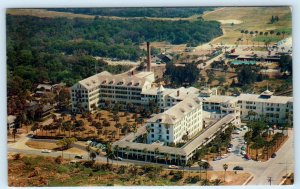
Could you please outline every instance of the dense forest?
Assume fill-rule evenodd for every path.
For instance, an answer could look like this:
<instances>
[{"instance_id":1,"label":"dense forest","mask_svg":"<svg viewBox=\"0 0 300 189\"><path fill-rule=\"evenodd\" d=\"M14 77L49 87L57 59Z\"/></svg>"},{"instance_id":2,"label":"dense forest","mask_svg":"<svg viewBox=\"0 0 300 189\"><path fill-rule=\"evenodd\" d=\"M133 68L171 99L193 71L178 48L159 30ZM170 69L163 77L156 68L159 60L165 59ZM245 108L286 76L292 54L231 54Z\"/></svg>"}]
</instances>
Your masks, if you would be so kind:
<instances>
[{"instance_id":1,"label":"dense forest","mask_svg":"<svg viewBox=\"0 0 300 189\"><path fill-rule=\"evenodd\" d=\"M193 41L195 43L204 43L221 34L220 25L216 22L207 22L200 20L192 22L186 21L152 21L143 19L135 20L85 19L80 18L76 19L60 18L42 18L27 16L13 16L7 15L7 50L8 90L9 94L16 94L14 86L20 86L21 88L30 89L31 84L47 80L54 83L61 82L65 82L69 86L81 79L93 75L97 71L106 70L118 73L130 68L120 66L116 67L107 65L103 61L95 59L95 56L107 57L123 59L137 60L145 53L139 47L140 43L147 41L168 41L175 44L186 43Z\"/></svg>"},{"instance_id":2,"label":"dense forest","mask_svg":"<svg viewBox=\"0 0 300 189\"><path fill-rule=\"evenodd\" d=\"M214 9L211 7L194 7L178 8L174 7L154 8L147 8L143 7L145 8L55 8L47 9L50 11L69 12L77 14L86 14L91 15L108 16L129 17L164 17L168 18L181 17L183 18L188 17L195 15L198 15L203 14L204 11L209 11Z\"/></svg>"}]
</instances>

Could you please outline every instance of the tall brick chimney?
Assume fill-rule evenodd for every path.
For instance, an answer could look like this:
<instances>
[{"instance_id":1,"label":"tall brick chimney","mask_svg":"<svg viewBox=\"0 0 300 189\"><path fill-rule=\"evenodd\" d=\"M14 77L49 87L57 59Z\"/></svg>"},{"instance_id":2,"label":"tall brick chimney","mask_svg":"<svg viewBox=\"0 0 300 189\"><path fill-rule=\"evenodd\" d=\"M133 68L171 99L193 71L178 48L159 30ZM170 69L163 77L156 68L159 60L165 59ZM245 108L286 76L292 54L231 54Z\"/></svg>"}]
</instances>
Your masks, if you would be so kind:
<instances>
[{"instance_id":1,"label":"tall brick chimney","mask_svg":"<svg viewBox=\"0 0 300 189\"><path fill-rule=\"evenodd\" d=\"M147 42L147 71L150 72L151 70L151 53L150 46L150 42Z\"/></svg>"}]
</instances>

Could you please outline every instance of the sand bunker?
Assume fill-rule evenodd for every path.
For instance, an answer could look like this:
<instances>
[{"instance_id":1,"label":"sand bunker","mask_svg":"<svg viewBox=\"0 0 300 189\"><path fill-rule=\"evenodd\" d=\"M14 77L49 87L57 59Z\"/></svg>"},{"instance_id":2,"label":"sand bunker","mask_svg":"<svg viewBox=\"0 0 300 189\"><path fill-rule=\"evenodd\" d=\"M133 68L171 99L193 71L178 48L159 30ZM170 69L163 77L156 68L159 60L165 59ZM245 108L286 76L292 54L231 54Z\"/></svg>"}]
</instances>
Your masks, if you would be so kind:
<instances>
[{"instance_id":1,"label":"sand bunker","mask_svg":"<svg viewBox=\"0 0 300 189\"><path fill-rule=\"evenodd\" d=\"M240 24L243 22L240 20L233 20L229 19L231 20L217 20L222 24L232 24L232 23L236 24Z\"/></svg>"}]
</instances>

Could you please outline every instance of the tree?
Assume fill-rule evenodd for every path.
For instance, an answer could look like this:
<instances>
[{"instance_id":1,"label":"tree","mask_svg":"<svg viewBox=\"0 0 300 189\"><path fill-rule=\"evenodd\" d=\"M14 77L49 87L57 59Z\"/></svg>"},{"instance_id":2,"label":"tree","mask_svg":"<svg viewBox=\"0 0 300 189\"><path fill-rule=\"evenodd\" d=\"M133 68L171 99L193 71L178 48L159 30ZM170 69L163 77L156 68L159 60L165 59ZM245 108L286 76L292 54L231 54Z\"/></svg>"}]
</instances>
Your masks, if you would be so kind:
<instances>
[{"instance_id":1,"label":"tree","mask_svg":"<svg viewBox=\"0 0 300 189\"><path fill-rule=\"evenodd\" d=\"M113 120L117 123L116 124L119 122L119 115L118 114L114 114L113 116Z\"/></svg>"},{"instance_id":2,"label":"tree","mask_svg":"<svg viewBox=\"0 0 300 189\"><path fill-rule=\"evenodd\" d=\"M154 153L154 158L156 159L156 163L157 163L158 157L157 155L159 154L159 149L157 148L155 148Z\"/></svg>"},{"instance_id":3,"label":"tree","mask_svg":"<svg viewBox=\"0 0 300 189\"><path fill-rule=\"evenodd\" d=\"M148 149L146 148L143 149L144 156L144 160L147 161L147 157Z\"/></svg>"},{"instance_id":4,"label":"tree","mask_svg":"<svg viewBox=\"0 0 300 189\"><path fill-rule=\"evenodd\" d=\"M15 128L13 128L12 135L13 133L14 143L15 141L16 136L17 132L17 129Z\"/></svg>"},{"instance_id":5,"label":"tree","mask_svg":"<svg viewBox=\"0 0 300 189\"><path fill-rule=\"evenodd\" d=\"M198 161L199 170L199 174L200 180L202 179L201 174L201 170L203 166L201 159L199 160L201 161Z\"/></svg>"},{"instance_id":6,"label":"tree","mask_svg":"<svg viewBox=\"0 0 300 189\"><path fill-rule=\"evenodd\" d=\"M228 169L228 165L227 164L223 164L223 168L225 172L224 175L224 182L226 182L226 170Z\"/></svg>"},{"instance_id":7,"label":"tree","mask_svg":"<svg viewBox=\"0 0 300 189\"><path fill-rule=\"evenodd\" d=\"M113 154L117 157L119 156L119 146L117 144L114 148L114 152L117 154Z\"/></svg>"},{"instance_id":8,"label":"tree","mask_svg":"<svg viewBox=\"0 0 300 189\"><path fill-rule=\"evenodd\" d=\"M189 167L189 177L190 175L190 169L193 164L193 162L194 161L190 160L187 162L187 166Z\"/></svg>"},{"instance_id":9,"label":"tree","mask_svg":"<svg viewBox=\"0 0 300 189\"><path fill-rule=\"evenodd\" d=\"M185 134L182 136L182 140L187 141L189 140L188 136L189 135Z\"/></svg>"},{"instance_id":10,"label":"tree","mask_svg":"<svg viewBox=\"0 0 300 189\"><path fill-rule=\"evenodd\" d=\"M241 85L250 84L257 80L257 75L256 73L251 67L247 66L243 66L240 70L237 75L238 77L239 82Z\"/></svg>"},{"instance_id":11,"label":"tree","mask_svg":"<svg viewBox=\"0 0 300 189\"><path fill-rule=\"evenodd\" d=\"M34 123L32 127L31 126L31 131L36 132L35 134L37 135L37 131L39 128L39 124L38 123Z\"/></svg>"},{"instance_id":12,"label":"tree","mask_svg":"<svg viewBox=\"0 0 300 189\"><path fill-rule=\"evenodd\" d=\"M127 160L128 159L130 148L131 147L127 146L126 145L125 152L127 156Z\"/></svg>"},{"instance_id":13,"label":"tree","mask_svg":"<svg viewBox=\"0 0 300 189\"><path fill-rule=\"evenodd\" d=\"M207 173L209 167L210 167L209 163L207 162L203 162L203 168L205 169L206 173L206 181L208 178L208 173L207 175L208 171Z\"/></svg>"},{"instance_id":14,"label":"tree","mask_svg":"<svg viewBox=\"0 0 300 189\"><path fill-rule=\"evenodd\" d=\"M121 123L116 123L115 125L115 129L116 127L118 131L118 136L120 136L120 132L122 125Z\"/></svg>"},{"instance_id":15,"label":"tree","mask_svg":"<svg viewBox=\"0 0 300 189\"><path fill-rule=\"evenodd\" d=\"M112 145L111 143L107 143L106 148L106 152L107 162L108 165L109 161L109 157L112 157L113 156L113 152Z\"/></svg>"},{"instance_id":16,"label":"tree","mask_svg":"<svg viewBox=\"0 0 300 189\"><path fill-rule=\"evenodd\" d=\"M89 154L89 158L93 161L95 161L97 154L94 152L90 152Z\"/></svg>"},{"instance_id":17,"label":"tree","mask_svg":"<svg viewBox=\"0 0 300 189\"><path fill-rule=\"evenodd\" d=\"M76 138L64 138L56 142L56 145L60 146L60 147L62 151L62 158L63 156L63 150L68 149L69 149L72 144L78 141L77 140Z\"/></svg>"}]
</instances>

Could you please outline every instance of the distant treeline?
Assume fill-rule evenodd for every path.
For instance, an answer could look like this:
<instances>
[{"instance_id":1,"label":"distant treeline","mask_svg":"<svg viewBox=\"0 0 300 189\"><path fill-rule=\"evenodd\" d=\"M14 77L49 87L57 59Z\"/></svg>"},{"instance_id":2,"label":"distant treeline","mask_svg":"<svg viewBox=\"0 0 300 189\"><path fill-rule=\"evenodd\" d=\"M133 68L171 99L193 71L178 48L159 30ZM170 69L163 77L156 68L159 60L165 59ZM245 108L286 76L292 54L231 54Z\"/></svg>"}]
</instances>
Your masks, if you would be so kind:
<instances>
[{"instance_id":1,"label":"distant treeline","mask_svg":"<svg viewBox=\"0 0 300 189\"><path fill-rule=\"evenodd\" d=\"M142 55L142 51L137 46L146 41L167 41L173 44L179 44L188 43L195 45L207 42L216 37L222 34L219 23L214 21L208 21L198 20L193 22L187 21L158 21L141 19L137 20L124 20L98 19L94 20L78 18L79 19L55 18L41 18L26 16L11 16L7 15L7 25L8 39L18 50L23 49L30 50L30 48L37 49L44 52L72 54L79 51L94 56L100 56L124 59L136 60Z\"/></svg>"},{"instance_id":2,"label":"distant treeline","mask_svg":"<svg viewBox=\"0 0 300 189\"><path fill-rule=\"evenodd\" d=\"M203 14L204 11L209 11L214 9L211 7L194 7L180 8L170 7L166 7L164 8L56 8L46 9L50 11L69 12L77 14L86 14L91 15L108 16L129 17L164 17L168 18L181 17L183 18L192 16L197 14L198 15Z\"/></svg>"},{"instance_id":3,"label":"distant treeline","mask_svg":"<svg viewBox=\"0 0 300 189\"><path fill-rule=\"evenodd\" d=\"M103 62L95 59L93 56L98 56L124 59L137 60L145 53L138 46L145 41L168 41L174 44L187 43L193 43L197 44L207 42L216 37L222 34L219 23L212 21L208 22L201 20L192 22L188 21L152 21L143 19L135 20L87 19L78 18L74 19L62 18L41 18L29 16L15 16L7 15L7 52L8 90L9 94L17 94L31 87L33 83L40 82L46 80L53 82L66 82L68 87L81 79L95 74L95 68L97 71L106 70L116 73L122 72L130 68L120 66L116 67L107 65Z\"/></svg>"}]
</instances>

